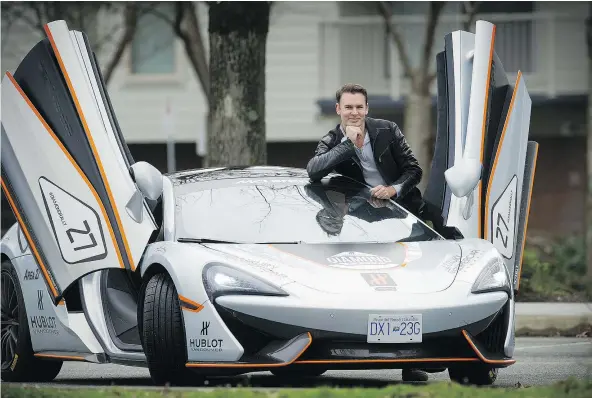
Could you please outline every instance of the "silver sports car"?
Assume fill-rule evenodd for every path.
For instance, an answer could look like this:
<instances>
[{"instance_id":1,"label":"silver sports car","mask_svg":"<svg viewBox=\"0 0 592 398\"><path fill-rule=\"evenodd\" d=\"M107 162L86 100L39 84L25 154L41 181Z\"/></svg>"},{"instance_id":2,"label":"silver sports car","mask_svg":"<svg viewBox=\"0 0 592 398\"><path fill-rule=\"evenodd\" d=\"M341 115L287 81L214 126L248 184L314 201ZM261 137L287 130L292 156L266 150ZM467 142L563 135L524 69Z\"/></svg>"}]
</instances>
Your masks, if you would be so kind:
<instances>
[{"instance_id":1,"label":"silver sports car","mask_svg":"<svg viewBox=\"0 0 592 398\"><path fill-rule=\"evenodd\" d=\"M62 20L45 25L47 36L31 49L14 74L7 73L2 82L2 189L18 221L0 241L2 261L2 379L6 381L49 381L57 375L66 360L148 367L155 383L186 383L208 376L268 370L278 375L319 375L329 369L414 368L435 372L447 370L452 380L477 384L493 384L498 370L514 363L514 311L538 144L527 141L531 102L520 73L511 85L493 48L494 25L479 20L475 34L458 31L445 36L445 48L438 56L438 130L433 162L425 197L428 218L420 219L393 201L372 199L368 186L334 173L314 183L303 169L267 166L210 168L163 175L147 162L134 162L121 133L94 56L83 33L70 30Z\"/></svg>"}]
</instances>

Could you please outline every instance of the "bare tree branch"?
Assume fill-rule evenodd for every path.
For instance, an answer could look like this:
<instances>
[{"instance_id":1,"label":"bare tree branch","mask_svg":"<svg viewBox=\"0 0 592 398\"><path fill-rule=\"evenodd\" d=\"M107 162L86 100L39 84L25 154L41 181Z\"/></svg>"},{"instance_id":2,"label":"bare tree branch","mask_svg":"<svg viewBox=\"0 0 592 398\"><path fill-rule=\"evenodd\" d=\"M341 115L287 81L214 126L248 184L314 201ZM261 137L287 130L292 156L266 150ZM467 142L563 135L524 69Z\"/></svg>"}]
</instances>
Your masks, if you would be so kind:
<instances>
[{"instance_id":1,"label":"bare tree branch","mask_svg":"<svg viewBox=\"0 0 592 398\"><path fill-rule=\"evenodd\" d=\"M414 73L410 63L410 59L407 53L401 34L392 23L392 13L390 8L388 4L383 1L378 2L378 7L384 19L387 31L391 36L395 43L399 54L399 57L402 63L404 71L404 77L410 77L413 81L414 77Z\"/></svg>"},{"instance_id":2,"label":"bare tree branch","mask_svg":"<svg viewBox=\"0 0 592 398\"><path fill-rule=\"evenodd\" d=\"M105 84L108 85L114 70L119 63L125 49L132 41L136 30L138 17L138 10L136 4L132 3L127 3L124 10L124 32L117 43L115 50L105 69Z\"/></svg>"},{"instance_id":3,"label":"bare tree branch","mask_svg":"<svg viewBox=\"0 0 592 398\"><path fill-rule=\"evenodd\" d=\"M203 92L209 103L210 91L210 84L209 69L203 40L200 29L199 22L196 16L193 2L175 2L175 18L173 20L157 10L152 11L153 15L157 16L171 25L175 34L183 43L186 54L197 76L202 88ZM186 28L182 27L185 21L187 25Z\"/></svg>"},{"instance_id":4,"label":"bare tree branch","mask_svg":"<svg viewBox=\"0 0 592 398\"><path fill-rule=\"evenodd\" d=\"M421 80L428 83L419 88L423 91L429 90L429 73L431 62L432 51L435 38L435 32L441 12L445 5L445 2L430 2L429 9L423 53L422 63L420 67L422 79Z\"/></svg>"},{"instance_id":5,"label":"bare tree branch","mask_svg":"<svg viewBox=\"0 0 592 398\"><path fill-rule=\"evenodd\" d=\"M41 21L41 12L39 8L40 3L35 2L27 3L22 3L2 2L2 22L4 23L8 21L12 24L18 20L25 23L30 29L38 31L41 35L45 35ZM36 19L32 18L28 15L27 10L33 10L36 15Z\"/></svg>"},{"instance_id":6,"label":"bare tree branch","mask_svg":"<svg viewBox=\"0 0 592 398\"><path fill-rule=\"evenodd\" d=\"M468 17L464 22L463 26L463 30L468 32L472 31L472 26L474 23L481 4L481 2L477 1L474 2L470 1L464 1L463 6L464 14Z\"/></svg>"},{"instance_id":7,"label":"bare tree branch","mask_svg":"<svg viewBox=\"0 0 592 398\"><path fill-rule=\"evenodd\" d=\"M209 70L204 43L201 33L199 22L196 15L194 5L190 2L186 2L185 4L188 27L186 34L187 39L183 39L188 56L199 78L204 94L208 100L209 104L210 90L210 83Z\"/></svg>"},{"instance_id":8,"label":"bare tree branch","mask_svg":"<svg viewBox=\"0 0 592 398\"><path fill-rule=\"evenodd\" d=\"M114 43L114 51L109 58L104 75L106 85L110 81L111 77L121 58L127 46L132 42L137 24L139 4L134 2L126 3L114 3L97 1L93 2L66 3L60 2L28 2L11 5L2 4L2 12L11 11L10 20L13 24L17 20L28 26L32 30L40 33L41 37L45 37L44 25L52 21L61 20L66 20L70 29L82 31L88 35L94 52L99 53L103 46L108 43ZM98 26L101 12L105 11L109 13L119 12L123 12L123 26L112 29L99 40L93 40Z\"/></svg>"}]
</instances>

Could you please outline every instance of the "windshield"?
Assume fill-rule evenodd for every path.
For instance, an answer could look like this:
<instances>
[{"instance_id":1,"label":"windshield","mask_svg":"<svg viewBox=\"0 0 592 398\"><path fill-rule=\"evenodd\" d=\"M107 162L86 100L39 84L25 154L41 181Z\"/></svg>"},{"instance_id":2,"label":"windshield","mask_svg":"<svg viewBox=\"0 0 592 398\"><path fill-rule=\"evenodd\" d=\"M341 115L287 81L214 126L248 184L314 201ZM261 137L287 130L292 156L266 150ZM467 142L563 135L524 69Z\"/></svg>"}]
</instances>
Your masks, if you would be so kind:
<instances>
[{"instance_id":1,"label":"windshield","mask_svg":"<svg viewBox=\"0 0 592 398\"><path fill-rule=\"evenodd\" d=\"M174 183L176 205L175 210L176 236L182 240L204 240L249 243L353 243L419 241L441 239L438 234L397 205L389 201L373 199L367 187L343 177L334 177L315 184L304 178L273 178L241 178L196 182Z\"/></svg>"}]
</instances>

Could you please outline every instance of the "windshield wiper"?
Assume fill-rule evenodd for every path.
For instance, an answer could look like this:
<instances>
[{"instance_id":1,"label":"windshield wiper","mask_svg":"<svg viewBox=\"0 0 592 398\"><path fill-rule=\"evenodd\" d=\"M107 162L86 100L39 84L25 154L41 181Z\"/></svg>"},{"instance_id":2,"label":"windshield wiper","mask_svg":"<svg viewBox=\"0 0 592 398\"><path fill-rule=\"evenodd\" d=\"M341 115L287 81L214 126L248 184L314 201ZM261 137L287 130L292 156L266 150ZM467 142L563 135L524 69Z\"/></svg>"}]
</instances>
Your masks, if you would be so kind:
<instances>
[{"instance_id":1,"label":"windshield wiper","mask_svg":"<svg viewBox=\"0 0 592 398\"><path fill-rule=\"evenodd\" d=\"M243 242L238 242L219 240L215 239L201 238L179 238L176 240L180 242L201 243L221 243L234 244L241 243Z\"/></svg>"},{"instance_id":2,"label":"windshield wiper","mask_svg":"<svg viewBox=\"0 0 592 398\"><path fill-rule=\"evenodd\" d=\"M201 243L214 243L237 244L299 244L303 242L297 241L291 242L287 241L271 242L243 242L229 241L213 239L205 238L178 238L177 240L178 242Z\"/></svg>"}]
</instances>

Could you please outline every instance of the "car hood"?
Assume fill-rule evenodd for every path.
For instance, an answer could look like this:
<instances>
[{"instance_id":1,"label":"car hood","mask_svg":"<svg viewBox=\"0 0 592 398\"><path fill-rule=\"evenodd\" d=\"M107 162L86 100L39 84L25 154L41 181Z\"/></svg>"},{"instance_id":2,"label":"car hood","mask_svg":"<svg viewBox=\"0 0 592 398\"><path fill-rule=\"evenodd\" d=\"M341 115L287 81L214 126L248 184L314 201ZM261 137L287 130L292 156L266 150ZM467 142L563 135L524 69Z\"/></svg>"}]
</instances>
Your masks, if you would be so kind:
<instances>
[{"instance_id":1,"label":"car hood","mask_svg":"<svg viewBox=\"0 0 592 398\"><path fill-rule=\"evenodd\" d=\"M430 242L396 243L339 244L203 244L223 257L225 263L245 270L280 286L286 286L293 283L326 293L360 293L376 291L394 291L406 293L430 293L445 290L453 283L460 262L461 252L460 246L452 241L428 241Z\"/></svg>"}]
</instances>

